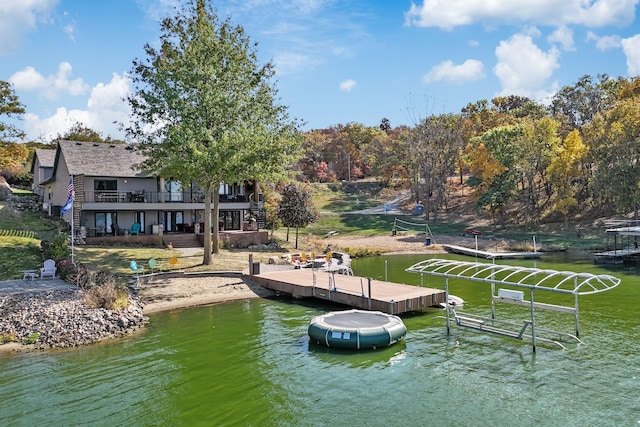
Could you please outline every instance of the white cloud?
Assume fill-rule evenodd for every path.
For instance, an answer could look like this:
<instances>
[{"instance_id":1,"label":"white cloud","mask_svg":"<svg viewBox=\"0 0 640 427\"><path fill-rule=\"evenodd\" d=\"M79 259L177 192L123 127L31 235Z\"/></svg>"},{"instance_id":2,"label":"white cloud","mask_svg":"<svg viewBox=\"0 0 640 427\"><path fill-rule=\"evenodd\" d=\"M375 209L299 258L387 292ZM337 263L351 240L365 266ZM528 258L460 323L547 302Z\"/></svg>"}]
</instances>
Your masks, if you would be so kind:
<instances>
[{"instance_id":1,"label":"white cloud","mask_svg":"<svg viewBox=\"0 0 640 427\"><path fill-rule=\"evenodd\" d=\"M319 59L303 54L288 52L284 52L276 55L273 60L278 75L292 74L313 67L323 62Z\"/></svg>"},{"instance_id":2,"label":"white cloud","mask_svg":"<svg viewBox=\"0 0 640 427\"><path fill-rule=\"evenodd\" d=\"M348 92L350 92L357 84L356 80L349 79L342 82L341 82L339 86L341 91Z\"/></svg>"},{"instance_id":3,"label":"white cloud","mask_svg":"<svg viewBox=\"0 0 640 427\"><path fill-rule=\"evenodd\" d=\"M75 35L75 31L76 29L75 24L68 24L63 27L63 31L69 38L72 42L76 42Z\"/></svg>"},{"instance_id":4,"label":"white cloud","mask_svg":"<svg viewBox=\"0 0 640 427\"><path fill-rule=\"evenodd\" d=\"M590 31L587 34L587 40L594 40L596 43L596 48L601 51L607 51L605 50L620 48L621 46L621 39L618 35L608 36L603 36L601 37Z\"/></svg>"},{"instance_id":5,"label":"white cloud","mask_svg":"<svg viewBox=\"0 0 640 427\"><path fill-rule=\"evenodd\" d=\"M481 79L485 76L484 71L484 67L481 61L470 59L459 65L456 65L450 60L445 61L431 68L432 69L421 78L424 83L429 83L437 81L447 81L459 83Z\"/></svg>"},{"instance_id":6,"label":"white cloud","mask_svg":"<svg viewBox=\"0 0 640 427\"><path fill-rule=\"evenodd\" d=\"M120 75L114 73L110 82L106 84L100 83L93 88L85 110L76 109L70 110L60 106L53 115L43 118L31 113L24 114L24 128L28 140L35 140L40 139L48 141L67 131L70 127L79 122L100 133L104 137L110 136L116 138L123 138L122 132L118 128L118 123L127 124L130 116L129 105L124 98L129 94L130 80L126 74Z\"/></svg>"},{"instance_id":7,"label":"white cloud","mask_svg":"<svg viewBox=\"0 0 640 427\"><path fill-rule=\"evenodd\" d=\"M38 22L48 21L50 12L54 9L59 0L4 0L0 2L0 55L11 53L18 50L26 34L36 28Z\"/></svg>"},{"instance_id":8,"label":"white cloud","mask_svg":"<svg viewBox=\"0 0 640 427\"><path fill-rule=\"evenodd\" d=\"M623 50L626 56L627 69L627 73L629 77L635 77L640 76L640 33L632 37L624 39L621 42Z\"/></svg>"},{"instance_id":9,"label":"white cloud","mask_svg":"<svg viewBox=\"0 0 640 427\"><path fill-rule=\"evenodd\" d=\"M565 0L561 2L553 0L423 0L422 5L412 4L410 9L405 14L405 25L423 27L438 27L445 30L451 30L458 26L480 23L487 25L504 24L508 25L525 23L557 26L577 24L592 27L599 27L607 25L627 25L633 21L635 14L635 7L639 0Z\"/></svg>"},{"instance_id":10,"label":"white cloud","mask_svg":"<svg viewBox=\"0 0 640 427\"><path fill-rule=\"evenodd\" d=\"M558 68L559 50L554 47L547 52L543 51L534 44L531 37L520 34L516 34L508 40L501 41L495 52L498 61L494 69L495 74L500 81L502 86L501 95L516 95L525 96L535 99L546 98L552 89L546 88L554 70Z\"/></svg>"},{"instance_id":11,"label":"white cloud","mask_svg":"<svg viewBox=\"0 0 640 427\"><path fill-rule=\"evenodd\" d=\"M68 94L74 96L82 95L90 88L85 84L81 78L74 79L70 79L72 72L72 66L67 62L63 62L59 64L57 75L42 76L35 68L29 66L22 70L15 73L9 77L9 81L14 85L16 89L28 91L39 91L46 99L56 99L62 94Z\"/></svg>"},{"instance_id":12,"label":"white cloud","mask_svg":"<svg viewBox=\"0 0 640 427\"><path fill-rule=\"evenodd\" d=\"M561 26L552 33L547 39L551 43L556 43L560 45L564 51L574 51L575 49L573 37L573 31L565 26Z\"/></svg>"}]
</instances>

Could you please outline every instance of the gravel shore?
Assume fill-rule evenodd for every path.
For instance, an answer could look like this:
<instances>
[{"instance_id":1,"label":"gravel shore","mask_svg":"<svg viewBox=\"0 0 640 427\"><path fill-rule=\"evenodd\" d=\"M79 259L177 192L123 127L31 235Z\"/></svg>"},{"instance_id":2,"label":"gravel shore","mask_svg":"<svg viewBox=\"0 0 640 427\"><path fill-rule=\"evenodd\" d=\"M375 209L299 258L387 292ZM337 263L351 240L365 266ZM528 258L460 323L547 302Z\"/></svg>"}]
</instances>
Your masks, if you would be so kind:
<instances>
[{"instance_id":1,"label":"gravel shore","mask_svg":"<svg viewBox=\"0 0 640 427\"><path fill-rule=\"evenodd\" d=\"M15 341L0 346L0 351L64 348L91 344L102 340L117 338L137 330L145 324L147 319L143 314L143 309L139 297L131 295L129 307L121 310L111 310L91 308L85 304L82 290L77 289L67 289L36 292L28 292L0 297L0 335L11 338Z\"/></svg>"}]
</instances>

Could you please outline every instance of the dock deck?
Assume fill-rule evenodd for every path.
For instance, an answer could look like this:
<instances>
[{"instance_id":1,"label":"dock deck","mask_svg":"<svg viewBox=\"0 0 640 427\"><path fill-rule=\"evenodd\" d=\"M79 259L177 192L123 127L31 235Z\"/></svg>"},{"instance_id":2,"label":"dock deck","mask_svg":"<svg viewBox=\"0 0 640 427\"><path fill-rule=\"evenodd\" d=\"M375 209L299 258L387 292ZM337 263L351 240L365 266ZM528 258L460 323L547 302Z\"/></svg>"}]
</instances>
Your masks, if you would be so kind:
<instances>
[{"instance_id":1,"label":"dock deck","mask_svg":"<svg viewBox=\"0 0 640 427\"><path fill-rule=\"evenodd\" d=\"M298 297L312 297L366 310L375 310L391 314L399 314L407 312L416 311L435 306L445 302L445 294L444 290L395 283L376 280L371 280L371 294L369 294L368 278L340 274L324 271L315 271L311 269L294 269L288 270L266 272L249 276L250 280L263 287L292 295Z\"/></svg>"},{"instance_id":2,"label":"dock deck","mask_svg":"<svg viewBox=\"0 0 640 427\"><path fill-rule=\"evenodd\" d=\"M460 246L444 244L443 247L446 251L451 253L472 256L489 259L513 259L517 258L532 259L541 257L541 252L492 252L477 250Z\"/></svg>"},{"instance_id":3,"label":"dock deck","mask_svg":"<svg viewBox=\"0 0 640 427\"><path fill-rule=\"evenodd\" d=\"M635 248L631 249L623 249L613 250L596 253L594 255L594 262L597 264L621 264L625 262L637 262L640 258L640 250Z\"/></svg>"}]
</instances>

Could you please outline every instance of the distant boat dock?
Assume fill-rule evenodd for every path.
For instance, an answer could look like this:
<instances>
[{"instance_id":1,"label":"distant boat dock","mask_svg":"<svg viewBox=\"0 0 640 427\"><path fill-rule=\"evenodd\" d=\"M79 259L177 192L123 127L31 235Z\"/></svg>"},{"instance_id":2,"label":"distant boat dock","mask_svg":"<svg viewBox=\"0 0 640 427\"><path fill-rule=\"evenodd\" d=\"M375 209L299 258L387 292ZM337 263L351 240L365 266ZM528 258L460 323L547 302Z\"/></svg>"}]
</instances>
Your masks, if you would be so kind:
<instances>
[{"instance_id":1,"label":"distant boat dock","mask_svg":"<svg viewBox=\"0 0 640 427\"><path fill-rule=\"evenodd\" d=\"M529 259L541 258L541 253L536 251L532 252L492 252L484 251L453 245L444 244L443 247L447 252L456 254L465 255L488 259L514 259L518 258Z\"/></svg>"},{"instance_id":2,"label":"distant boat dock","mask_svg":"<svg viewBox=\"0 0 640 427\"><path fill-rule=\"evenodd\" d=\"M401 284L342 274L305 268L306 269L292 269L266 272L250 275L249 279L260 286L297 297L308 297L315 298L366 310L375 310L391 314L400 314L424 309L429 307L433 307L445 302L445 294L444 290Z\"/></svg>"},{"instance_id":3,"label":"distant boat dock","mask_svg":"<svg viewBox=\"0 0 640 427\"><path fill-rule=\"evenodd\" d=\"M607 246L610 247L608 238L613 237L613 250L608 250L594 254L594 263L599 264L611 264L634 263L640 262L640 250L639 246L640 230L640 226L636 225L628 225L637 223L637 221L627 220L622 220L618 221L609 221L605 224L610 227L606 229L607 235Z\"/></svg>"}]
</instances>

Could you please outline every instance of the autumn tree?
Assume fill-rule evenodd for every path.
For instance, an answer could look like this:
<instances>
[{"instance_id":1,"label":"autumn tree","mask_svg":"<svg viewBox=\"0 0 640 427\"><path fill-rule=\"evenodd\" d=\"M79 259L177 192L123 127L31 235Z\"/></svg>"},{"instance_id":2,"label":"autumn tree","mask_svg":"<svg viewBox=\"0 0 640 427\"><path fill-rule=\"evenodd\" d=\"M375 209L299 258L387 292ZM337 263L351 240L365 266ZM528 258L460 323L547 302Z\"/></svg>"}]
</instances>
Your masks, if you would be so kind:
<instances>
[{"instance_id":1,"label":"autumn tree","mask_svg":"<svg viewBox=\"0 0 640 427\"><path fill-rule=\"evenodd\" d=\"M603 113L594 116L589 126L585 127L584 136L585 143L589 148L590 165L594 171L593 178L593 195L599 205L604 208L604 213L618 213L633 210L637 219L640 205L640 96L631 96L620 100L610 109Z\"/></svg>"},{"instance_id":2,"label":"autumn tree","mask_svg":"<svg viewBox=\"0 0 640 427\"><path fill-rule=\"evenodd\" d=\"M550 108L551 113L565 126L561 136L564 136L574 129L580 129L591 121L592 117L598 113L607 110L615 101L615 96L618 86L618 81L611 79L607 74L600 74L596 77L586 75L582 76L575 84L563 87L553 96Z\"/></svg>"},{"instance_id":3,"label":"autumn tree","mask_svg":"<svg viewBox=\"0 0 640 427\"><path fill-rule=\"evenodd\" d=\"M522 191L523 211L525 227L528 226L531 216L535 214L535 219L538 219L539 198L541 193L540 189L544 184L545 173L556 152L560 139L557 135L560 123L548 116L535 120L526 119L521 121L522 135L513 141L517 148L518 152L515 165L520 174L521 179L520 186Z\"/></svg>"},{"instance_id":4,"label":"autumn tree","mask_svg":"<svg viewBox=\"0 0 640 427\"><path fill-rule=\"evenodd\" d=\"M204 193L204 223L205 243L203 264L212 264L212 253L219 253L219 227L211 227L212 217L219 218L219 204L217 192L222 182L235 183L247 180L269 181L285 174L287 166L298 157L300 142L297 122L289 118L286 107L279 104L277 90L271 81L274 75L272 62L260 65L257 58L256 47L240 26L233 25L230 19L221 21L205 0L191 0L160 23L160 43L144 45L146 58L134 60L131 74L133 90L128 99L133 116L127 132L130 138L139 143L139 149L148 159L143 166L148 172L162 176L169 176L181 181L197 183Z\"/></svg>"},{"instance_id":5,"label":"autumn tree","mask_svg":"<svg viewBox=\"0 0 640 427\"><path fill-rule=\"evenodd\" d=\"M517 141L521 138L523 130L521 126L506 126L487 131L481 137L473 138L471 146L466 149L472 175L468 183L476 189L477 206L491 211L495 218L496 213L502 214L507 204L514 197L518 180L518 171L515 166L518 160L519 153Z\"/></svg>"},{"instance_id":6,"label":"autumn tree","mask_svg":"<svg viewBox=\"0 0 640 427\"><path fill-rule=\"evenodd\" d=\"M312 193L308 187L301 187L296 184L292 183L287 185L282 189L280 205L278 211L278 215L285 227L295 227L296 231L295 248L298 249L298 235L300 227L305 227L317 219L318 213L313 203L312 197Z\"/></svg>"},{"instance_id":7,"label":"autumn tree","mask_svg":"<svg viewBox=\"0 0 640 427\"><path fill-rule=\"evenodd\" d=\"M411 167L416 169L415 179L416 201L424 202L426 219L430 219L430 212L436 213L445 204L448 186L448 179L455 171L456 162L459 152L462 147L462 132L460 116L452 114L433 115L426 118L411 131L408 141L407 153L413 163ZM421 196L419 191L420 183L424 183L424 194Z\"/></svg>"},{"instance_id":8,"label":"autumn tree","mask_svg":"<svg viewBox=\"0 0 640 427\"><path fill-rule=\"evenodd\" d=\"M408 127L405 126L386 131L385 134L375 137L367 146L361 154L371 166L372 175L385 187L406 188L410 188L412 181L409 180L409 170L406 163L407 158L405 152L408 145L408 137L409 131Z\"/></svg>"},{"instance_id":9,"label":"autumn tree","mask_svg":"<svg viewBox=\"0 0 640 427\"><path fill-rule=\"evenodd\" d=\"M554 155L547 168L548 182L551 184L555 191L551 210L559 213L564 216L565 229L568 229L568 215L571 209L577 206L578 202L576 197L577 189L577 183L580 179L580 167L586 154L586 148L578 130L574 129L554 150Z\"/></svg>"}]
</instances>

